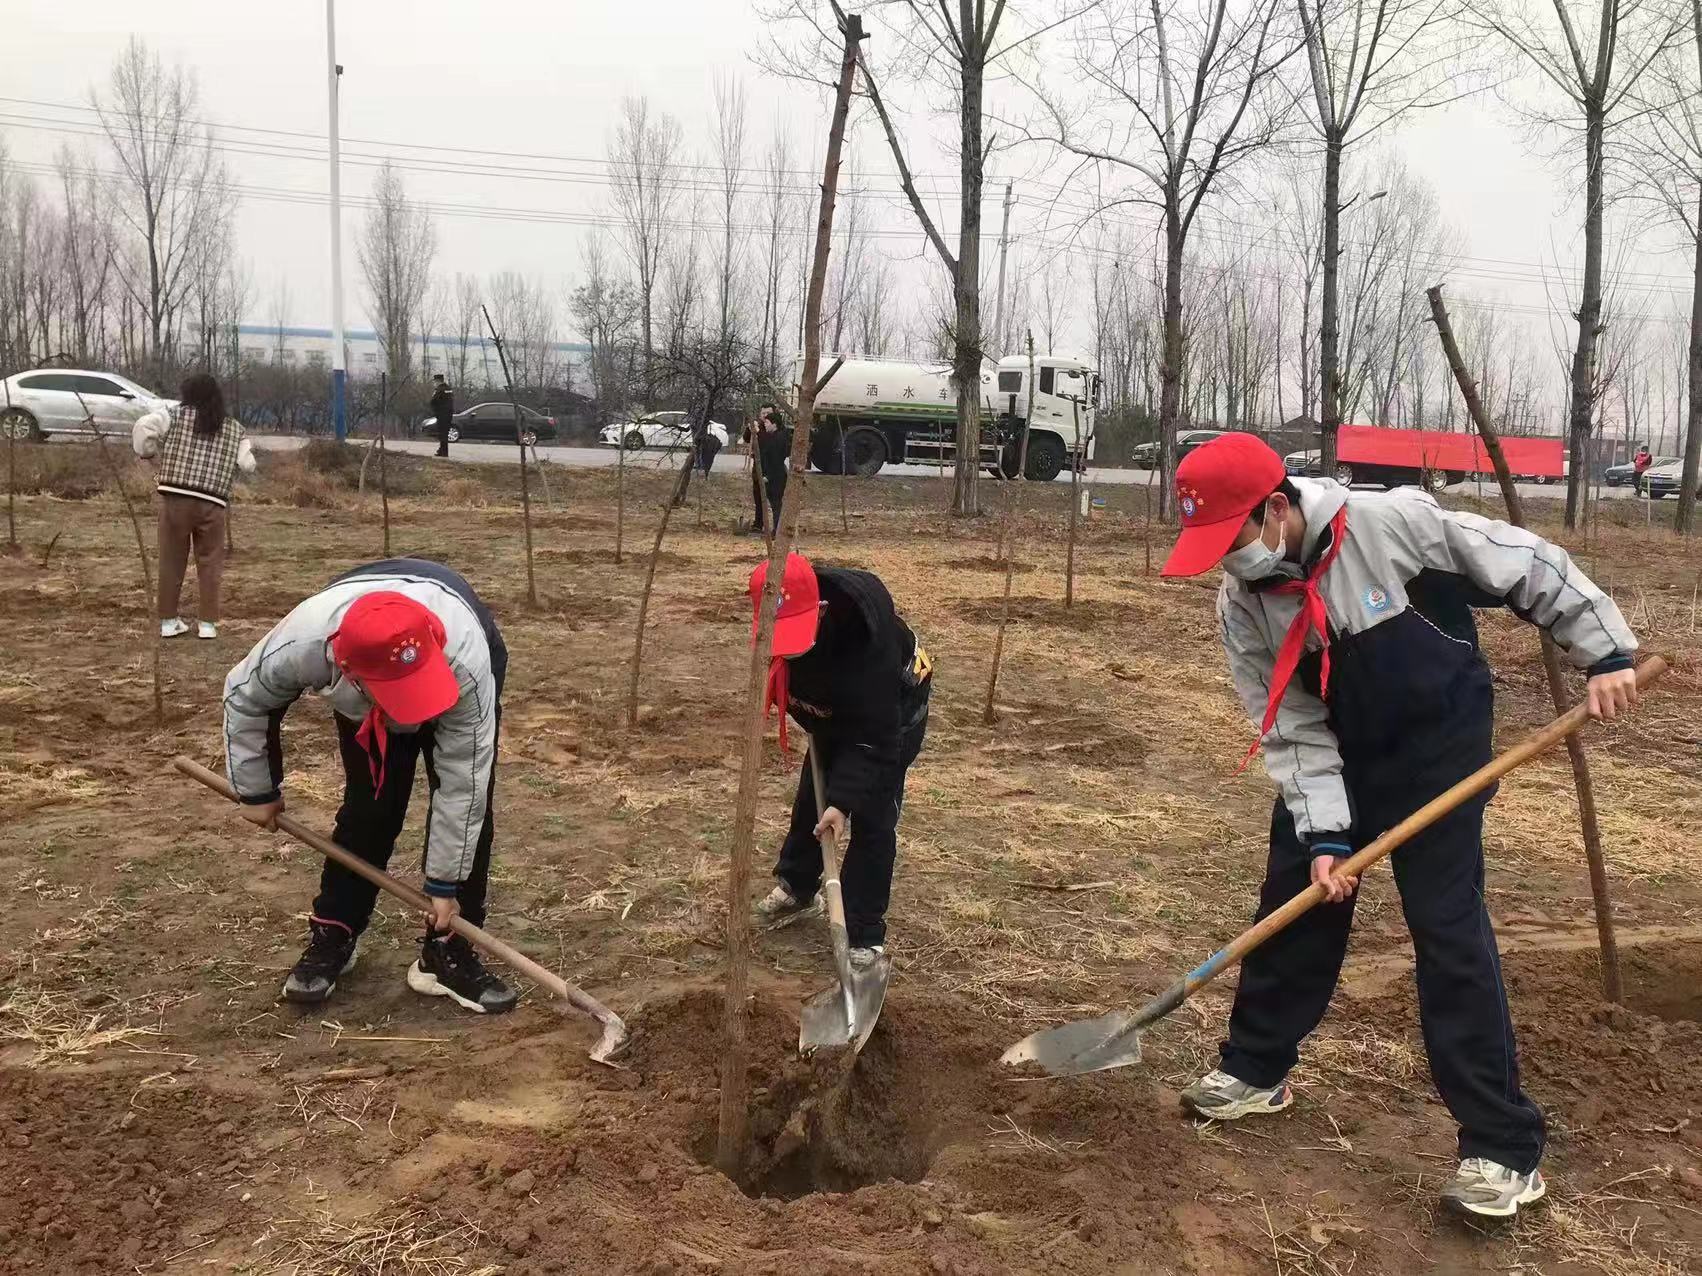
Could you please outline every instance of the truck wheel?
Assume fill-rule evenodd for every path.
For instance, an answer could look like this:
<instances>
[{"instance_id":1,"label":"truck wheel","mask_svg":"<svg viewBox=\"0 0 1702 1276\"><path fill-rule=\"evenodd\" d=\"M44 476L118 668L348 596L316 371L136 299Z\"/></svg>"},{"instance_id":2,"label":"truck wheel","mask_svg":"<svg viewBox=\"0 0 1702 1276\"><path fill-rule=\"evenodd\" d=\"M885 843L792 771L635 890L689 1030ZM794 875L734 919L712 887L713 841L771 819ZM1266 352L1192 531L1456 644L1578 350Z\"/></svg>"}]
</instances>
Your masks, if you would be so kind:
<instances>
[{"instance_id":1,"label":"truck wheel","mask_svg":"<svg viewBox=\"0 0 1702 1276\"><path fill-rule=\"evenodd\" d=\"M1334 475L1335 481L1346 487L1351 487L1355 480L1354 470L1350 464L1338 462L1335 468Z\"/></svg>"},{"instance_id":2,"label":"truck wheel","mask_svg":"<svg viewBox=\"0 0 1702 1276\"><path fill-rule=\"evenodd\" d=\"M1067 455L1064 441L1056 434L1034 432L1029 437L1026 471L1026 476L1029 480L1048 482L1056 478L1063 470Z\"/></svg>"},{"instance_id":3,"label":"truck wheel","mask_svg":"<svg viewBox=\"0 0 1702 1276\"><path fill-rule=\"evenodd\" d=\"M846 468L850 473L860 477L868 477L877 474L888 459L888 450L886 440L878 430L861 425L846 432L843 445Z\"/></svg>"},{"instance_id":4,"label":"truck wheel","mask_svg":"<svg viewBox=\"0 0 1702 1276\"><path fill-rule=\"evenodd\" d=\"M820 472L831 475L836 475L842 472L842 459L840 431L836 428L830 431L822 430L812 441L810 459L813 466Z\"/></svg>"}]
</instances>

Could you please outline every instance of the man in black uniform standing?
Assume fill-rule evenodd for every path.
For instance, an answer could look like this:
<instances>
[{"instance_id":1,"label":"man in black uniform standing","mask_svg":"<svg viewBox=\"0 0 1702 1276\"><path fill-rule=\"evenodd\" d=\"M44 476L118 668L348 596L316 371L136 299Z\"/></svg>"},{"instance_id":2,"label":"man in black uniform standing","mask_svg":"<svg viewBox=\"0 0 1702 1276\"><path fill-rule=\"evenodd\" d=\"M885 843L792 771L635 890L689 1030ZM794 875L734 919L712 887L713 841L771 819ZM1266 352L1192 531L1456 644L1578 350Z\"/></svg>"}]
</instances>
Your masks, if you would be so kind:
<instances>
[{"instance_id":1,"label":"man in black uniform standing","mask_svg":"<svg viewBox=\"0 0 1702 1276\"><path fill-rule=\"evenodd\" d=\"M454 411L453 392L442 374L434 374L434 387L430 401L430 405L434 413L439 446L435 456L440 457L448 457L449 432Z\"/></svg>"},{"instance_id":2,"label":"man in black uniform standing","mask_svg":"<svg viewBox=\"0 0 1702 1276\"><path fill-rule=\"evenodd\" d=\"M792 431L783 424L775 403L761 404L756 421L747 426L746 439L751 445L753 456L752 482L755 513L752 531L761 534L765 529L764 488L773 522L766 524L777 529L780 511L785 491L792 444Z\"/></svg>"}]
</instances>

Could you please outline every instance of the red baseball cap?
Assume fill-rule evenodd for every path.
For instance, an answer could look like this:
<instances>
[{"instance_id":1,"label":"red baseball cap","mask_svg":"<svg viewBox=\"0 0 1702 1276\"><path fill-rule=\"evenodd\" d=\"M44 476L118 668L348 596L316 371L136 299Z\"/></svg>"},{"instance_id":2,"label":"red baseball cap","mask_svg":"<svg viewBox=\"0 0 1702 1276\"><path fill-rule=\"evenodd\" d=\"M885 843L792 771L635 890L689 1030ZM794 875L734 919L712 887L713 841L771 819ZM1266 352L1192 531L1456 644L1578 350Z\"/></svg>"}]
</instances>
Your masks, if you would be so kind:
<instances>
[{"instance_id":1,"label":"red baseball cap","mask_svg":"<svg viewBox=\"0 0 1702 1276\"><path fill-rule=\"evenodd\" d=\"M1176 488L1183 529L1160 574L1166 576L1195 576L1209 570L1223 559L1249 515L1280 486L1287 474L1282 460L1266 443L1251 434L1234 432L1221 435L1190 453L1176 469Z\"/></svg>"},{"instance_id":2,"label":"red baseball cap","mask_svg":"<svg viewBox=\"0 0 1702 1276\"><path fill-rule=\"evenodd\" d=\"M419 725L448 711L459 701L460 687L443 651L446 632L440 619L423 605L395 591L378 591L360 596L344 614L340 628L330 637L332 653L340 669L357 681L388 718L402 725Z\"/></svg>"},{"instance_id":3,"label":"red baseball cap","mask_svg":"<svg viewBox=\"0 0 1702 1276\"><path fill-rule=\"evenodd\" d=\"M819 625L820 590L816 573L807 558L797 553L790 553L786 561L781 584L773 642L773 655L778 657L797 656L809 650L814 645ZM761 598L769 565L765 562L754 568L749 581L749 591L753 607L753 645L759 628Z\"/></svg>"}]
</instances>

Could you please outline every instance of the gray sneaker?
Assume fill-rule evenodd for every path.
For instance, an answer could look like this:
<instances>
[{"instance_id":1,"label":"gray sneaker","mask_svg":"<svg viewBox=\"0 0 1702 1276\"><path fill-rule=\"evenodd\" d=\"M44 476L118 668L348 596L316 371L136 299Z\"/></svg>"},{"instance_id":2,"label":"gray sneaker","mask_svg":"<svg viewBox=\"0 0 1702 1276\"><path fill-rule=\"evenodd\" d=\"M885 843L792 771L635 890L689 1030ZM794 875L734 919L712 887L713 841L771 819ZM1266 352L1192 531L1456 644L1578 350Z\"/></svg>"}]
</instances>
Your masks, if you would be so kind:
<instances>
[{"instance_id":1,"label":"gray sneaker","mask_svg":"<svg viewBox=\"0 0 1702 1276\"><path fill-rule=\"evenodd\" d=\"M821 907L819 892L806 900L798 900L784 884L778 884L754 907L759 919L770 922L778 922L795 917L819 912Z\"/></svg>"},{"instance_id":2,"label":"gray sneaker","mask_svg":"<svg viewBox=\"0 0 1702 1276\"><path fill-rule=\"evenodd\" d=\"M1541 1199L1546 1194L1546 1184L1540 1170L1534 1169L1525 1175L1487 1158L1464 1158L1454 1179L1441 1193L1441 1199L1448 1208L1469 1216L1489 1218L1509 1218L1515 1216L1521 1207Z\"/></svg>"},{"instance_id":3,"label":"gray sneaker","mask_svg":"<svg viewBox=\"0 0 1702 1276\"><path fill-rule=\"evenodd\" d=\"M1262 1089L1251 1086L1221 1071L1213 1070L1182 1091L1180 1098L1184 1110L1203 1119L1222 1121L1236 1120L1246 1116L1279 1112L1291 1105L1293 1098L1292 1089L1285 1083Z\"/></svg>"},{"instance_id":4,"label":"gray sneaker","mask_svg":"<svg viewBox=\"0 0 1702 1276\"><path fill-rule=\"evenodd\" d=\"M855 970L866 970L876 965L884 954L884 945L873 945L864 947L852 947L849 951L849 959L851 967Z\"/></svg>"}]
</instances>

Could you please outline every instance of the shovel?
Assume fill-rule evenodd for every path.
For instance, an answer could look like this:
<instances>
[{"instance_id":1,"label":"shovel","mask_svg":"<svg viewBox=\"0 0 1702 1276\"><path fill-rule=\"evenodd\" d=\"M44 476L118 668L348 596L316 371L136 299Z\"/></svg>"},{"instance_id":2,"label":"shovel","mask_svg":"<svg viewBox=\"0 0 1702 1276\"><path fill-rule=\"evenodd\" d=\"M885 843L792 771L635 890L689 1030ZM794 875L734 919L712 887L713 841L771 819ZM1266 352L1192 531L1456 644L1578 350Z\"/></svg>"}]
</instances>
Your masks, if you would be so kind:
<instances>
[{"instance_id":1,"label":"shovel","mask_svg":"<svg viewBox=\"0 0 1702 1276\"><path fill-rule=\"evenodd\" d=\"M1007 1065L1035 1064L1049 1074L1067 1076L1126 1066L1140 1061L1142 1033L1219 975L1237 964L1249 953L1326 898L1325 888L1315 882L1136 1011L1114 1011L1096 1018L1037 1032L1007 1048L1000 1060ZM1333 876L1356 877L1413 837L1523 763L1556 745L1588 722L1587 705L1579 704L1521 743L1505 751L1481 769L1455 784L1336 867ZM1658 655L1643 662L1636 670L1638 688L1645 688L1666 672L1667 665Z\"/></svg>"},{"instance_id":2,"label":"shovel","mask_svg":"<svg viewBox=\"0 0 1702 1276\"><path fill-rule=\"evenodd\" d=\"M820 837L823 865L823 884L838 982L809 999L801 1009L799 1051L807 1054L820 1047L852 1046L853 1054L861 1050L873 1030L881 1012L891 968L891 959L883 952L870 967L857 971L851 966L839 868L837 837L829 830ZM807 750L819 818L826 810L824 775L817 751L812 740Z\"/></svg>"},{"instance_id":3,"label":"shovel","mask_svg":"<svg viewBox=\"0 0 1702 1276\"><path fill-rule=\"evenodd\" d=\"M622 1020L593 997L458 915L451 919L450 927L477 948L509 965L582 1013L596 1020L602 1027L601 1037L590 1052L591 1060L619 1068L611 1059L625 1044L629 1035ZM422 912L429 911L431 906L426 896L387 873L365 862L324 836L316 833L285 814L277 818L277 827L326 857ZM234 802L238 797L226 780L185 756L177 756L172 763L178 771Z\"/></svg>"}]
</instances>

